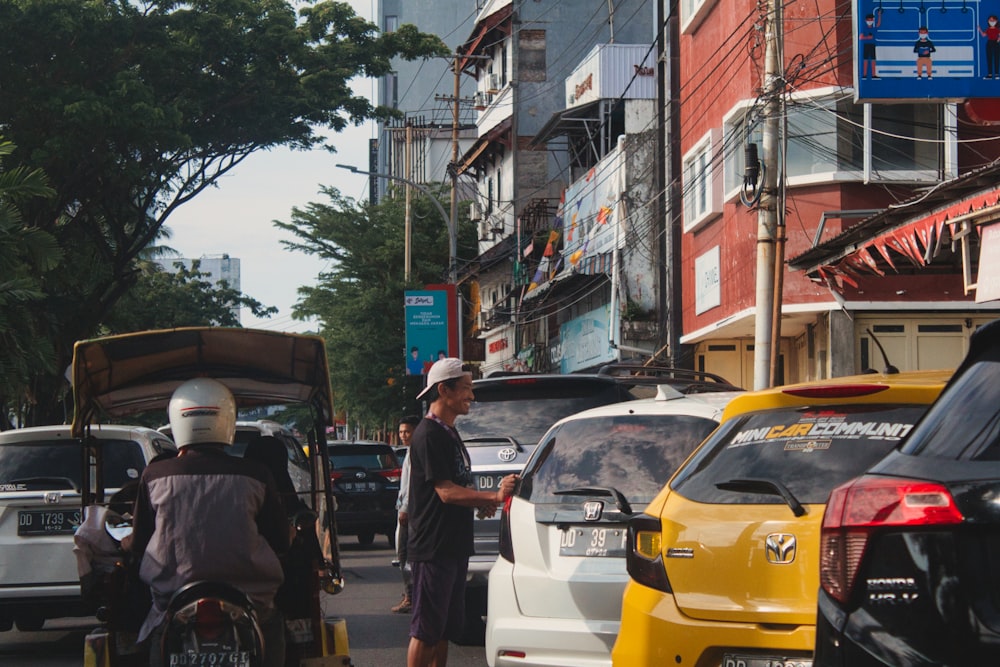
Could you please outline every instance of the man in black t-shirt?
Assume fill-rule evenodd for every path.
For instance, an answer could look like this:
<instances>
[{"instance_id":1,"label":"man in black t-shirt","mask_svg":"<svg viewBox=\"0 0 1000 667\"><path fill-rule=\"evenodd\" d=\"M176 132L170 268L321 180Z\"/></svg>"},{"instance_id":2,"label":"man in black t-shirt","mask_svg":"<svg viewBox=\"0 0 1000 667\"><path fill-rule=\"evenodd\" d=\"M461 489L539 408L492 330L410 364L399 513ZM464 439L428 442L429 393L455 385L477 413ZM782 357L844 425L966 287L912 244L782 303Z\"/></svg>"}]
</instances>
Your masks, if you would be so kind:
<instances>
[{"instance_id":1,"label":"man in black t-shirt","mask_svg":"<svg viewBox=\"0 0 1000 667\"><path fill-rule=\"evenodd\" d=\"M417 398L425 398L431 403L429 412L415 429L408 456L411 462L408 508L409 524L408 559L411 564L413 592L408 667L445 667L449 640L457 640L463 631L465 586L469 557L473 552L473 511L477 509L486 516L492 516L499 504L512 494L518 475L507 475L496 493L474 490L468 452L454 426L456 416L467 414L474 398L471 374L464 369L459 358L444 358L434 363L428 374L427 386Z\"/></svg>"}]
</instances>

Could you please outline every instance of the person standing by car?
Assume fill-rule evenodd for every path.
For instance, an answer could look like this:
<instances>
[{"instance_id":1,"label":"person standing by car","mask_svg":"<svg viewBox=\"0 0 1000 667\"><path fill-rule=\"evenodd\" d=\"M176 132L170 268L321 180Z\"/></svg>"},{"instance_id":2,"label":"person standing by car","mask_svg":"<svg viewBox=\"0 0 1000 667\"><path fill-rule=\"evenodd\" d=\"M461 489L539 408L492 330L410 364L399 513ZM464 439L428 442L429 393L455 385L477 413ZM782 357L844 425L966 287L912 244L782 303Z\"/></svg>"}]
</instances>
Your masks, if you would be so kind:
<instances>
[{"instance_id":1,"label":"person standing by car","mask_svg":"<svg viewBox=\"0 0 1000 667\"><path fill-rule=\"evenodd\" d=\"M273 475L261 464L227 455L224 448L233 444L237 409L232 394L225 385L211 378L197 378L183 383L173 392L168 409L173 438L181 453L176 458L147 467L141 476L134 514L134 533L129 547L139 567L140 578L152 589L153 605L140 631L139 641L151 637L150 666L159 666L162 662L158 643L164 631L165 611L172 594L187 583L200 580L227 582L249 595L258 613L266 647L263 666L278 667L284 664L284 621L274 605L274 597L284 578L279 558L289 547L288 525Z\"/></svg>"},{"instance_id":2,"label":"person standing by car","mask_svg":"<svg viewBox=\"0 0 1000 667\"><path fill-rule=\"evenodd\" d=\"M430 409L415 430L408 459L411 463L408 502L409 534L407 551L412 570L412 614L407 661L408 667L444 667L447 661L448 641L458 639L463 631L465 586L469 558L473 552L473 525L475 508L488 517L495 513L497 506L513 493L517 475L505 476L497 492L474 490L468 451L455 428L456 417L467 414L474 399L471 375L457 358L445 358L434 363L427 376L427 386L416 398L430 401Z\"/></svg>"},{"instance_id":3,"label":"person standing by car","mask_svg":"<svg viewBox=\"0 0 1000 667\"><path fill-rule=\"evenodd\" d=\"M408 490L410 474L410 458L407 454L403 461L400 477L400 486L396 506L398 517L396 536L397 564L401 571L404 587L402 599L399 603L391 608L392 613L410 613L412 609L412 586L410 572L407 567L408 507ZM413 432L422 419L416 415L410 415L401 419L398 426L398 435L402 446L408 448L411 443Z\"/></svg>"}]
</instances>

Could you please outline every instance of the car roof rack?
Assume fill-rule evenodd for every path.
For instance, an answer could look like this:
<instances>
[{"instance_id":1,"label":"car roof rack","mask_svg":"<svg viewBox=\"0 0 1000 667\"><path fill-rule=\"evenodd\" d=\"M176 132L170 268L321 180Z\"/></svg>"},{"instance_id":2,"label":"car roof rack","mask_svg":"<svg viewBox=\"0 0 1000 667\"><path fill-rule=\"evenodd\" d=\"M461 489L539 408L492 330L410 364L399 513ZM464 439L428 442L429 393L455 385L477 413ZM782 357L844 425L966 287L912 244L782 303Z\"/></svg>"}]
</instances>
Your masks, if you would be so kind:
<instances>
[{"instance_id":1,"label":"car roof rack","mask_svg":"<svg viewBox=\"0 0 1000 667\"><path fill-rule=\"evenodd\" d=\"M659 364L645 364L638 362L617 362L602 366L598 371L598 375L632 379L658 384L685 383L691 383L707 385L715 384L738 390L739 388L720 376L709 372L678 368Z\"/></svg>"}]
</instances>

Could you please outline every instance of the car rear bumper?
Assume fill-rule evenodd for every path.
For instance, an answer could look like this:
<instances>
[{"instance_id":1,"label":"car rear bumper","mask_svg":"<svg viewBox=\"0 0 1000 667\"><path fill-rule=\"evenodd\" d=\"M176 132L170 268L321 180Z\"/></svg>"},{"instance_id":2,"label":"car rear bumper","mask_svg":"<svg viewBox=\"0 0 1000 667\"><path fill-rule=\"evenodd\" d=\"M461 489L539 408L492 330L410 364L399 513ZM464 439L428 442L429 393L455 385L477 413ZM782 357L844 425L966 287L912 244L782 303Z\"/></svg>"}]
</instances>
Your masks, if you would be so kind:
<instances>
[{"instance_id":1,"label":"car rear bumper","mask_svg":"<svg viewBox=\"0 0 1000 667\"><path fill-rule=\"evenodd\" d=\"M763 654L793 658L808 658L812 654L815 638L815 625L785 626L781 629L765 629L761 624L707 621L691 618L683 614L676 606L673 596L629 581L624 594L620 630L612 652L613 664L617 667L661 667L666 664L703 665L721 665L724 653Z\"/></svg>"},{"instance_id":2,"label":"car rear bumper","mask_svg":"<svg viewBox=\"0 0 1000 667\"><path fill-rule=\"evenodd\" d=\"M490 577L487 618L486 647L487 662L492 667L549 667L561 665L573 665L577 667L611 667L611 650L620 627L618 619L601 621L576 618L546 618L528 617L521 614L511 582L511 565L502 559L496 564ZM507 650L525 653L524 657L501 655Z\"/></svg>"},{"instance_id":3,"label":"car rear bumper","mask_svg":"<svg viewBox=\"0 0 1000 667\"><path fill-rule=\"evenodd\" d=\"M13 589L0 588L0 618L12 618L23 612L28 612L50 618L91 616L94 610L86 605L81 597L80 586L70 586L48 587L37 586Z\"/></svg>"}]
</instances>

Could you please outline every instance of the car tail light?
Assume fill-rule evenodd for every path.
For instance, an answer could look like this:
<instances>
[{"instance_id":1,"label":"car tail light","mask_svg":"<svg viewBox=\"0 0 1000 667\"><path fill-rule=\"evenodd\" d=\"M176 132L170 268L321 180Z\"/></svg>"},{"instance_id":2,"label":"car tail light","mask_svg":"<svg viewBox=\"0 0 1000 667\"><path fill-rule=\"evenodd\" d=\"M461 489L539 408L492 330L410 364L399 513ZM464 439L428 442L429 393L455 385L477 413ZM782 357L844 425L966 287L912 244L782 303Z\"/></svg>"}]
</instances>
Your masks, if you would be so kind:
<instances>
[{"instance_id":1,"label":"car tail light","mask_svg":"<svg viewBox=\"0 0 1000 667\"><path fill-rule=\"evenodd\" d=\"M515 562L511 536L510 521L510 510L513 496L509 496L504 502L500 519L499 542L499 555L511 563Z\"/></svg>"},{"instance_id":2,"label":"car tail light","mask_svg":"<svg viewBox=\"0 0 1000 667\"><path fill-rule=\"evenodd\" d=\"M781 393L802 398L819 398L823 399L840 398L855 398L875 394L889 389L889 385L879 384L847 384L841 385L819 386L783 389Z\"/></svg>"},{"instance_id":3,"label":"car tail light","mask_svg":"<svg viewBox=\"0 0 1000 667\"><path fill-rule=\"evenodd\" d=\"M210 640L218 639L222 634L226 617L223 611L221 601L214 599L202 599L197 602L195 617L195 631L200 638Z\"/></svg>"},{"instance_id":4,"label":"car tail light","mask_svg":"<svg viewBox=\"0 0 1000 667\"><path fill-rule=\"evenodd\" d=\"M947 488L940 484L916 480L869 477L861 477L834 489L827 504L822 524L820 576L822 589L838 601L845 604L850 597L860 564L870 537L878 529L888 527L914 527L958 524L964 520Z\"/></svg>"},{"instance_id":5,"label":"car tail light","mask_svg":"<svg viewBox=\"0 0 1000 667\"><path fill-rule=\"evenodd\" d=\"M638 515L628 521L628 538L626 544L626 564L628 573L633 580L642 585L667 593L673 593L666 573L662 556L662 527L659 519L648 515Z\"/></svg>"},{"instance_id":6,"label":"car tail light","mask_svg":"<svg viewBox=\"0 0 1000 667\"><path fill-rule=\"evenodd\" d=\"M401 468L397 468L395 469L383 470L379 472L386 480L392 483L396 483L400 482L401 476Z\"/></svg>"},{"instance_id":7,"label":"car tail light","mask_svg":"<svg viewBox=\"0 0 1000 667\"><path fill-rule=\"evenodd\" d=\"M331 481L335 481L343 477L344 473L343 472L335 471L331 471L330 474L330 479Z\"/></svg>"}]
</instances>

